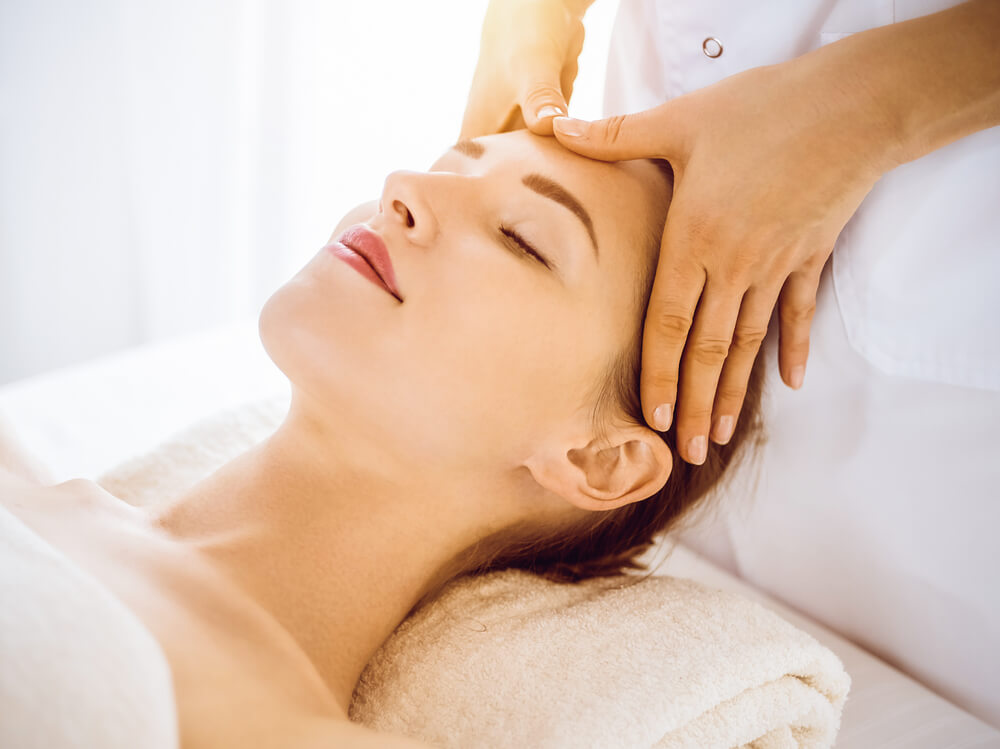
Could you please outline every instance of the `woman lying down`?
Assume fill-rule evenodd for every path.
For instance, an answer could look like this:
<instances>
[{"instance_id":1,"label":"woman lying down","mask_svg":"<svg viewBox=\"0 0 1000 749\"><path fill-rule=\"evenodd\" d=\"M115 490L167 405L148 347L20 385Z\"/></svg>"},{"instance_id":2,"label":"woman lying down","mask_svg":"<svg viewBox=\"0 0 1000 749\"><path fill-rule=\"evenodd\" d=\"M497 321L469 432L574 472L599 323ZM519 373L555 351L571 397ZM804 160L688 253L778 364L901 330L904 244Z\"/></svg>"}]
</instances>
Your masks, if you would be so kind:
<instances>
[{"instance_id":1,"label":"woman lying down","mask_svg":"<svg viewBox=\"0 0 1000 749\"><path fill-rule=\"evenodd\" d=\"M713 445L703 467L672 460L673 433L659 434L643 424L638 394L641 333L671 187L669 166L649 161L599 163L568 153L554 140L519 131L458 143L425 173L395 172L387 178L380 201L347 216L329 243L263 305L258 326L265 351L291 382L290 410L275 433L178 497L150 508L135 508L81 478L46 488L6 475L0 495L7 510L101 581L145 624L163 649L172 673L181 742L183 747L416 747L412 739L375 733L347 720L352 692L366 663L404 618L456 576L515 566L567 582L633 570L656 534L670 527L716 483L740 447L758 430L761 369L755 366L744 413L729 445Z\"/></svg>"}]
</instances>

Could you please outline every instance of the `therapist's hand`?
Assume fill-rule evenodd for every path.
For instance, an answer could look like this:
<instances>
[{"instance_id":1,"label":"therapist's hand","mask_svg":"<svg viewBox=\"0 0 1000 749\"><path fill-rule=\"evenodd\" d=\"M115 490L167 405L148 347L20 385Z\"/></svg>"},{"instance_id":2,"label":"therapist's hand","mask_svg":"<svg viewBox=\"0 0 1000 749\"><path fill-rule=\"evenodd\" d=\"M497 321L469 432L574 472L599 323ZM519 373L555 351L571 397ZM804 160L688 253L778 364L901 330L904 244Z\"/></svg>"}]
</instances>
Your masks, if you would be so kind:
<instances>
[{"instance_id":1,"label":"therapist's hand","mask_svg":"<svg viewBox=\"0 0 1000 749\"><path fill-rule=\"evenodd\" d=\"M460 135L464 139L527 127L537 134L552 135L552 117L566 114L578 70L577 62L584 40L583 14L593 0L490 0L481 35L480 55L474 74Z\"/></svg>"},{"instance_id":2,"label":"therapist's hand","mask_svg":"<svg viewBox=\"0 0 1000 749\"><path fill-rule=\"evenodd\" d=\"M679 455L689 463L704 463L709 439L724 445L731 437L744 399L749 375L776 303L779 309L779 366L784 383L796 389L802 385L819 277L841 230L880 176L891 167L886 160L892 130L878 106L860 94L863 84L814 66L805 58L748 70L640 113L588 123L559 117L554 122L554 134L563 145L585 156L606 160L662 157L674 168L675 182L645 324L642 351L641 398L645 417L652 427L664 432L673 421Z\"/></svg>"}]
</instances>

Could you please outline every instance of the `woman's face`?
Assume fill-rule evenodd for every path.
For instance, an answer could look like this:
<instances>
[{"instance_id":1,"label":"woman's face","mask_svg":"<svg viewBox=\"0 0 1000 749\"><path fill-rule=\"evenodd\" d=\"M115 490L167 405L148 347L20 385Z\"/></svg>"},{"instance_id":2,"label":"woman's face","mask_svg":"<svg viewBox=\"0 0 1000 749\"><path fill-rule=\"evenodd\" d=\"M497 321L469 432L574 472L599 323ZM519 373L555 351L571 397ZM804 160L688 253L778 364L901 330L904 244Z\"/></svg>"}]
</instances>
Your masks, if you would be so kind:
<instances>
[{"instance_id":1,"label":"woman's face","mask_svg":"<svg viewBox=\"0 0 1000 749\"><path fill-rule=\"evenodd\" d=\"M326 408L338 425L389 455L408 456L429 467L468 471L517 465L552 434L582 434L589 428L595 393L613 358L633 342L643 313L636 301L643 272L654 263L658 237L670 196L668 182L651 161L599 163L569 153L553 139L521 131L477 138L443 154L427 172L393 172L385 181L378 212L364 223L386 243L402 302L324 248L266 302L259 319L265 349L296 388ZM544 261L522 248L513 232L531 246Z\"/></svg>"}]
</instances>

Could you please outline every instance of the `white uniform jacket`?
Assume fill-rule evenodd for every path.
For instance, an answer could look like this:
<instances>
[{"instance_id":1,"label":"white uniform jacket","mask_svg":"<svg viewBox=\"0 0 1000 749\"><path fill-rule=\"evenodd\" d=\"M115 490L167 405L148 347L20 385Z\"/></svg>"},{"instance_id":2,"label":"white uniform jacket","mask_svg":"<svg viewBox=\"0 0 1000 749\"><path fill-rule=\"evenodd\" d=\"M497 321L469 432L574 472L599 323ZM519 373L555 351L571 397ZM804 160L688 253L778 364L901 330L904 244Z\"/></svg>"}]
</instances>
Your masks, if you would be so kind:
<instances>
[{"instance_id":1,"label":"white uniform jacket","mask_svg":"<svg viewBox=\"0 0 1000 749\"><path fill-rule=\"evenodd\" d=\"M775 327L765 343L768 384L764 402L769 441L754 464L738 471L720 498L726 510L684 540L724 566L854 640L976 715L1000 727L1000 294L1000 129L991 127L889 172L879 181L841 233L821 283L804 388L796 393L779 382ZM605 115L643 110L749 68L788 60L856 32L917 17L957 4L938 0L622 0L613 32L605 93Z\"/></svg>"}]
</instances>

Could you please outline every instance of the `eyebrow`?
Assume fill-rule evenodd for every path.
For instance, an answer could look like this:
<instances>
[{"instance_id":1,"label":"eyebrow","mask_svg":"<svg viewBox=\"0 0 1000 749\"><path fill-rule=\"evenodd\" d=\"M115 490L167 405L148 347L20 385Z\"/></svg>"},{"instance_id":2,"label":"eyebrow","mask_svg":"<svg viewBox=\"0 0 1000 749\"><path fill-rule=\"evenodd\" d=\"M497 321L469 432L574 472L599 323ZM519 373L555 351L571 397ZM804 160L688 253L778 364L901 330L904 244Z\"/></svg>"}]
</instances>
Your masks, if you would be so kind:
<instances>
[{"instance_id":1,"label":"eyebrow","mask_svg":"<svg viewBox=\"0 0 1000 749\"><path fill-rule=\"evenodd\" d=\"M480 158L485 151L485 147L479 143L469 139L461 139L451 147L451 148L471 158L476 159Z\"/></svg>"},{"instance_id":2,"label":"eyebrow","mask_svg":"<svg viewBox=\"0 0 1000 749\"><path fill-rule=\"evenodd\" d=\"M591 218L583 206L577 199L558 183L551 179L539 174L532 173L525 176L522 180L523 184L537 193L554 201L566 207L578 217L586 228L594 249L595 257L599 257L596 238Z\"/></svg>"},{"instance_id":3,"label":"eyebrow","mask_svg":"<svg viewBox=\"0 0 1000 749\"><path fill-rule=\"evenodd\" d=\"M589 214L580 202L572 194L556 181L537 173L532 173L523 177L522 182L525 186L542 196L554 201L564 206L580 219L587 231L594 250L595 258L599 260L599 252L592 220ZM469 139L461 139L452 146L452 150L474 159L479 159L485 152L485 146Z\"/></svg>"}]
</instances>

